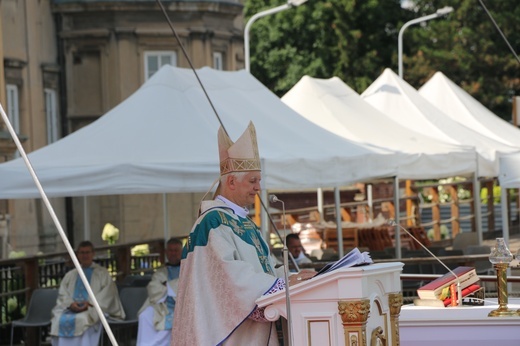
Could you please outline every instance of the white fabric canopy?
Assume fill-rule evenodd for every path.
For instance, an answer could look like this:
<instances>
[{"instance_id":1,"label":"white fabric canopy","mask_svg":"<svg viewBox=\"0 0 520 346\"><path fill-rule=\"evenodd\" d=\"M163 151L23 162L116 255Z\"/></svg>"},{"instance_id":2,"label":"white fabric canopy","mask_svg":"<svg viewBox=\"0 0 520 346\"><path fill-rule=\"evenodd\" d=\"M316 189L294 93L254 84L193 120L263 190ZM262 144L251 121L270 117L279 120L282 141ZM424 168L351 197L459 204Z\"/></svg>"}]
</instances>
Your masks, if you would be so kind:
<instances>
[{"instance_id":1,"label":"white fabric canopy","mask_svg":"<svg viewBox=\"0 0 520 346\"><path fill-rule=\"evenodd\" d=\"M448 78L441 72L436 72L429 81L422 86L419 90L420 95L427 99L454 120L488 137L511 146L520 147L520 130L516 127L497 116L475 99L468 93Z\"/></svg>"},{"instance_id":2,"label":"white fabric canopy","mask_svg":"<svg viewBox=\"0 0 520 346\"><path fill-rule=\"evenodd\" d=\"M498 158L500 154L515 152L519 149L491 139L453 120L424 98L411 86L389 69L385 69L381 76L368 87L362 94L363 99L402 125L410 129L450 143L475 147L478 154L478 177L498 176Z\"/></svg>"},{"instance_id":3,"label":"white fabric canopy","mask_svg":"<svg viewBox=\"0 0 520 346\"><path fill-rule=\"evenodd\" d=\"M218 121L192 71L166 65L130 97L93 123L50 145L28 155L48 197L177 192L205 192L219 175L217 139ZM227 72L202 67L198 73L231 138L236 141L250 121L254 122L257 132L265 189L293 189L340 186L360 181L397 175L397 165L408 163L409 155L352 142L326 131L303 118L291 109L246 71ZM0 165L0 199L40 197L21 158Z\"/></svg>"},{"instance_id":4,"label":"white fabric canopy","mask_svg":"<svg viewBox=\"0 0 520 346\"><path fill-rule=\"evenodd\" d=\"M304 76L281 100L307 119L330 131L353 141L365 143L418 155L413 163L399 167L399 177L406 179L431 179L472 173L476 171L476 155L473 147L457 145L438 140L407 128L396 122L366 102L352 89L337 77L329 79L319 79Z\"/></svg>"},{"instance_id":5,"label":"white fabric canopy","mask_svg":"<svg viewBox=\"0 0 520 346\"><path fill-rule=\"evenodd\" d=\"M514 154L500 156L500 172L498 178L499 178L500 186L503 188L520 188L520 156L519 152Z\"/></svg>"},{"instance_id":6,"label":"white fabric canopy","mask_svg":"<svg viewBox=\"0 0 520 346\"><path fill-rule=\"evenodd\" d=\"M475 99L468 93L454 83L441 72L436 72L432 78L419 89L419 93L425 98L434 104L446 114L454 120L467 126L475 131L487 136L492 139L505 144L520 148L520 130L494 114ZM520 187L520 154L514 154L507 155L501 155L499 158L499 173L498 177L500 182L503 197L501 201L502 205L502 220L508 220L508 206L506 188L516 188ZM503 222L503 237L507 240L509 237L509 229L508 222Z\"/></svg>"}]
</instances>

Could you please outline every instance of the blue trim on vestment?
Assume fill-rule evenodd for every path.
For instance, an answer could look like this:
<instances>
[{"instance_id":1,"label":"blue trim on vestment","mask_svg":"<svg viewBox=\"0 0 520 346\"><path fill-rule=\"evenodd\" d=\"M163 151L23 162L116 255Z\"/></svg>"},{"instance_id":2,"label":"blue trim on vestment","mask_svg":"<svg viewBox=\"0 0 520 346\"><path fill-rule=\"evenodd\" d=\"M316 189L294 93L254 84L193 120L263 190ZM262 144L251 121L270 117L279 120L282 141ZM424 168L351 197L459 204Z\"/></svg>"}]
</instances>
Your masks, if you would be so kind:
<instances>
[{"instance_id":1,"label":"blue trim on vestment","mask_svg":"<svg viewBox=\"0 0 520 346\"><path fill-rule=\"evenodd\" d=\"M66 309L60 317L59 324L59 331L58 333L60 337L74 337L75 327L75 321L77 314L76 312ZM78 273L72 298L74 302L88 302L89 296L85 286ZM93 271L93 267L85 268L83 270L88 282L90 283L92 277Z\"/></svg>"},{"instance_id":2,"label":"blue trim on vestment","mask_svg":"<svg viewBox=\"0 0 520 346\"><path fill-rule=\"evenodd\" d=\"M274 271L270 264L269 251L268 245L263 239L256 224L250 219L241 217L235 214L231 208L223 208L219 206L205 212L203 218L189 235L187 243L183 250L183 259L198 246L206 246L208 242L210 232L215 229L221 226L225 226L231 228L235 235L241 239L246 243L254 247L256 250L259 261L265 273L274 275ZM226 211L231 211L231 215ZM236 215L235 219L232 215Z\"/></svg>"},{"instance_id":3,"label":"blue trim on vestment","mask_svg":"<svg viewBox=\"0 0 520 346\"><path fill-rule=\"evenodd\" d=\"M168 310L168 312L165 317L165 323L164 330L171 330L173 325L174 310L175 306L175 301L173 297L171 296L167 296L165 303ZM168 282L165 284L168 285L170 281L179 276L179 271L180 267L178 266L167 266L168 276L167 274Z\"/></svg>"}]
</instances>

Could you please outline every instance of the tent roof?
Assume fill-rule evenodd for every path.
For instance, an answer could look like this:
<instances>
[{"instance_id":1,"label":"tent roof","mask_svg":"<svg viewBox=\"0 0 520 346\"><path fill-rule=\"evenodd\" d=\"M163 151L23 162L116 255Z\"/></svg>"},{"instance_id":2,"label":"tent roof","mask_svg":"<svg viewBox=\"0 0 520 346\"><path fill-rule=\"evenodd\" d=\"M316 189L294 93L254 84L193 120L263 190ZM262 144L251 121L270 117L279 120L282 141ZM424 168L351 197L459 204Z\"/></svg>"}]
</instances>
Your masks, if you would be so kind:
<instances>
[{"instance_id":1,"label":"tent roof","mask_svg":"<svg viewBox=\"0 0 520 346\"><path fill-rule=\"evenodd\" d=\"M329 79L319 79L305 76L288 92L281 100L307 119L336 134L351 140L375 145L412 154L419 154L414 162L409 165L399 167L399 177L410 179L430 179L472 173L476 171L475 151L472 147L457 145L438 140L407 128L396 122L366 102L352 89L337 77Z\"/></svg>"},{"instance_id":2,"label":"tent roof","mask_svg":"<svg viewBox=\"0 0 520 346\"><path fill-rule=\"evenodd\" d=\"M385 69L381 76L368 87L362 94L363 99L402 125L412 130L420 132L441 140L456 144L467 145L475 147L478 154L478 177L498 176L498 158L500 154L519 151L518 149L489 138L453 120L424 98L411 86L389 69Z\"/></svg>"},{"instance_id":3,"label":"tent roof","mask_svg":"<svg viewBox=\"0 0 520 346\"><path fill-rule=\"evenodd\" d=\"M219 175L217 139L218 120L191 70L165 66L126 100L91 124L48 146L42 148L28 155L48 197L175 192L205 192ZM391 176L397 174L397 165L407 159L407 155L349 141L324 130L297 114L246 71L228 72L202 68L198 73L232 140L236 140L252 120L255 124L262 164L264 187L271 189L291 189L340 186L359 181ZM21 158L0 165L0 198L33 198L40 197Z\"/></svg>"},{"instance_id":4,"label":"tent roof","mask_svg":"<svg viewBox=\"0 0 520 346\"><path fill-rule=\"evenodd\" d=\"M443 112L454 120L488 137L511 146L520 147L520 130L516 127L497 116L479 102L463 89L457 85L441 72L436 72L429 81L422 86L419 90L419 94L435 105Z\"/></svg>"}]
</instances>

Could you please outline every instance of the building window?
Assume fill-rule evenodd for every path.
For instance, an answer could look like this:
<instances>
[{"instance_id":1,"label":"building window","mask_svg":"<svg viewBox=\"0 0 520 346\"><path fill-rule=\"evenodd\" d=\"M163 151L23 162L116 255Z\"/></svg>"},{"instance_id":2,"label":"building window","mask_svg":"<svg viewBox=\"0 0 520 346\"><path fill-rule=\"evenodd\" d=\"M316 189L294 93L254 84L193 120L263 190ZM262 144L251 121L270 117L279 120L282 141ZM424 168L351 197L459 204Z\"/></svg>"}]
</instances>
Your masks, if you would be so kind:
<instances>
[{"instance_id":1,"label":"building window","mask_svg":"<svg viewBox=\"0 0 520 346\"><path fill-rule=\"evenodd\" d=\"M223 53L221 52L213 52L213 68L217 70L224 70L223 61Z\"/></svg>"},{"instance_id":2,"label":"building window","mask_svg":"<svg viewBox=\"0 0 520 346\"><path fill-rule=\"evenodd\" d=\"M55 90L46 88L44 89L45 105L45 109L47 129L47 141L49 145L59 139L59 126L57 106L57 98Z\"/></svg>"},{"instance_id":3,"label":"building window","mask_svg":"<svg viewBox=\"0 0 520 346\"><path fill-rule=\"evenodd\" d=\"M17 85L11 84L6 84L7 100L7 114L10 121L13 127L17 134L20 134L20 125L19 104L19 100L18 89Z\"/></svg>"},{"instance_id":4,"label":"building window","mask_svg":"<svg viewBox=\"0 0 520 346\"><path fill-rule=\"evenodd\" d=\"M177 57L176 52L170 51L153 51L145 52L145 80L147 80L154 74L163 66L168 64L173 66L177 66Z\"/></svg>"}]
</instances>

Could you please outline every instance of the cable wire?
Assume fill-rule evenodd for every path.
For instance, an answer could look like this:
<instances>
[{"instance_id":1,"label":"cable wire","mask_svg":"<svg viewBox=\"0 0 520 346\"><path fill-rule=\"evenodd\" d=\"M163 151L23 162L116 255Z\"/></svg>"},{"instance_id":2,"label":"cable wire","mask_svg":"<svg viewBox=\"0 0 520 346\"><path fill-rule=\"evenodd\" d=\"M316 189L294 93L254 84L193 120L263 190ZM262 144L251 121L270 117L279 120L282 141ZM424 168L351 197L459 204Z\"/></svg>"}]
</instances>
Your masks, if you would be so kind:
<instances>
[{"instance_id":1,"label":"cable wire","mask_svg":"<svg viewBox=\"0 0 520 346\"><path fill-rule=\"evenodd\" d=\"M479 0L479 1L481 5L484 9L487 14L497 30L500 34L511 51L515 57L518 62L520 63L520 59L504 34L499 27L489 11L488 10L486 6L484 4L482 0Z\"/></svg>"}]
</instances>

